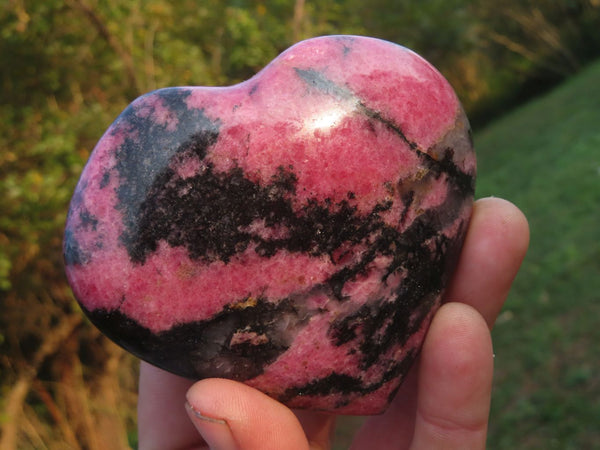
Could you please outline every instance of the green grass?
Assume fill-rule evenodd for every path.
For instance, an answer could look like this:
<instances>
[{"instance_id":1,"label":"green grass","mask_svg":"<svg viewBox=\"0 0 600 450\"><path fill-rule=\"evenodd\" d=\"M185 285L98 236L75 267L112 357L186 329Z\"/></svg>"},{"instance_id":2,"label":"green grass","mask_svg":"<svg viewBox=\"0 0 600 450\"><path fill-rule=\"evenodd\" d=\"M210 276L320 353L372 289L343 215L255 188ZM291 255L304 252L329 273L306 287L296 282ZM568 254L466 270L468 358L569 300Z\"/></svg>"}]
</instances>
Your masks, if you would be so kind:
<instances>
[{"instance_id":1,"label":"green grass","mask_svg":"<svg viewBox=\"0 0 600 450\"><path fill-rule=\"evenodd\" d=\"M475 134L479 168L477 198L491 195L510 199L524 211L530 221L531 235L530 249L494 333L496 372L490 428L489 449L541 448L548 449L598 448L600 439L600 63L596 63L549 94L516 110Z\"/></svg>"}]
</instances>

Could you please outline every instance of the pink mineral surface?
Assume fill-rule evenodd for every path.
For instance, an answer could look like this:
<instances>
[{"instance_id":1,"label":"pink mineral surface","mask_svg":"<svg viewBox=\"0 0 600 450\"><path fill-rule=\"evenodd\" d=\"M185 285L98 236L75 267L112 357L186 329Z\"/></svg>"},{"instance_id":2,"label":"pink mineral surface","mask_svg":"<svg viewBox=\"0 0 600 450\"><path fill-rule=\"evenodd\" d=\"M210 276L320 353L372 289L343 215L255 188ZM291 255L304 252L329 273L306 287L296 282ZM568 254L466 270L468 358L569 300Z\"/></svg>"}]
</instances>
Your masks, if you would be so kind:
<instances>
[{"instance_id":1,"label":"pink mineral surface","mask_svg":"<svg viewBox=\"0 0 600 450\"><path fill-rule=\"evenodd\" d=\"M288 49L250 80L231 87L184 87L161 89L138 98L116 119L96 146L82 174L72 200L66 226L64 248L67 275L75 295L88 317L106 334L130 352L166 370L189 378L224 377L246 382L290 406L352 414L373 414L383 412L418 354L423 338L456 262L471 213L476 165L468 121L451 86L430 64L406 48L377 39L353 36L331 36L306 40Z\"/></svg>"}]
</instances>

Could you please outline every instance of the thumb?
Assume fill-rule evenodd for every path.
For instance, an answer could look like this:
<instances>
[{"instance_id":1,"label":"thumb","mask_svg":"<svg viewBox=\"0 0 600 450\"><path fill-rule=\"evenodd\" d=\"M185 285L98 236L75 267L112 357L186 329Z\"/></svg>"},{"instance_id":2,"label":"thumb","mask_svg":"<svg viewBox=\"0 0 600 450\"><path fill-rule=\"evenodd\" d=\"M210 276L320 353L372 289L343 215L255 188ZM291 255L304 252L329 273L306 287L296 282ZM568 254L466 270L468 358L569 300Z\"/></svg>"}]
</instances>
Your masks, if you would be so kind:
<instances>
[{"instance_id":1,"label":"thumb","mask_svg":"<svg viewBox=\"0 0 600 450\"><path fill-rule=\"evenodd\" d=\"M242 383L223 379L206 379L196 383L188 390L186 407L193 424L212 450L232 450L236 449L253 450L287 449L294 450L308 450L309 446L305 433L298 419L290 409L259 391Z\"/></svg>"}]
</instances>

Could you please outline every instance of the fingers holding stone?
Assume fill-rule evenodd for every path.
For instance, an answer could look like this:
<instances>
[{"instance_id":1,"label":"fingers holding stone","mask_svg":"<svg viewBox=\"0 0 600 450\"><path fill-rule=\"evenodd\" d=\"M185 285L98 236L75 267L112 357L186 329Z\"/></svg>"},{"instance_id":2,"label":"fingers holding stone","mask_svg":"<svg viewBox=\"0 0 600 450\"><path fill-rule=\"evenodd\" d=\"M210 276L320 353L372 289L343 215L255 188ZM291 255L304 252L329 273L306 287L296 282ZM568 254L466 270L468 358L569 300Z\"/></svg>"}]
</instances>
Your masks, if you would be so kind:
<instances>
[{"instance_id":1,"label":"fingers holding stone","mask_svg":"<svg viewBox=\"0 0 600 450\"><path fill-rule=\"evenodd\" d=\"M476 201L469 228L459 262L451 283L445 296L446 301L458 301L472 306L480 312L491 328L505 300L527 250L529 242L529 229L527 220L521 211L510 202L497 198L487 198Z\"/></svg>"},{"instance_id":2,"label":"fingers holding stone","mask_svg":"<svg viewBox=\"0 0 600 450\"><path fill-rule=\"evenodd\" d=\"M473 307L460 303L448 303L442 307L434 319L423 347L419 373L418 401L414 436L411 448L418 449L444 448L449 449L484 449L485 445L490 404L493 373L493 353L491 339L487 324L483 318Z\"/></svg>"}]
</instances>

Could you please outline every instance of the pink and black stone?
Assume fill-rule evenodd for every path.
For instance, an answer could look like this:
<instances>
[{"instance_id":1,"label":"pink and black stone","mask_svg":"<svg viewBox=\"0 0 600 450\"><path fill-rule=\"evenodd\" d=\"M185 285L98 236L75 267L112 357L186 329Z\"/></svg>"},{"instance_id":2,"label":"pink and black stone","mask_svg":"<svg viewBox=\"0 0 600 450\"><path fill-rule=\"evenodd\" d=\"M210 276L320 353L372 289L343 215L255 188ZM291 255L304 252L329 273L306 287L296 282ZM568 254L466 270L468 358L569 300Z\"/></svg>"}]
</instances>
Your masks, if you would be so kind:
<instances>
[{"instance_id":1,"label":"pink and black stone","mask_svg":"<svg viewBox=\"0 0 600 450\"><path fill-rule=\"evenodd\" d=\"M162 89L137 98L111 125L92 153L74 193L66 225L64 251L68 279L85 313L106 335L137 356L161 368L188 378L222 377L243 381L292 407L334 411L347 414L374 414L384 411L419 352L426 331L457 260L472 209L476 164L467 119L449 83L421 57L398 45L368 37L332 36L306 40L285 51L252 79L229 88L183 87Z\"/></svg>"}]
</instances>

